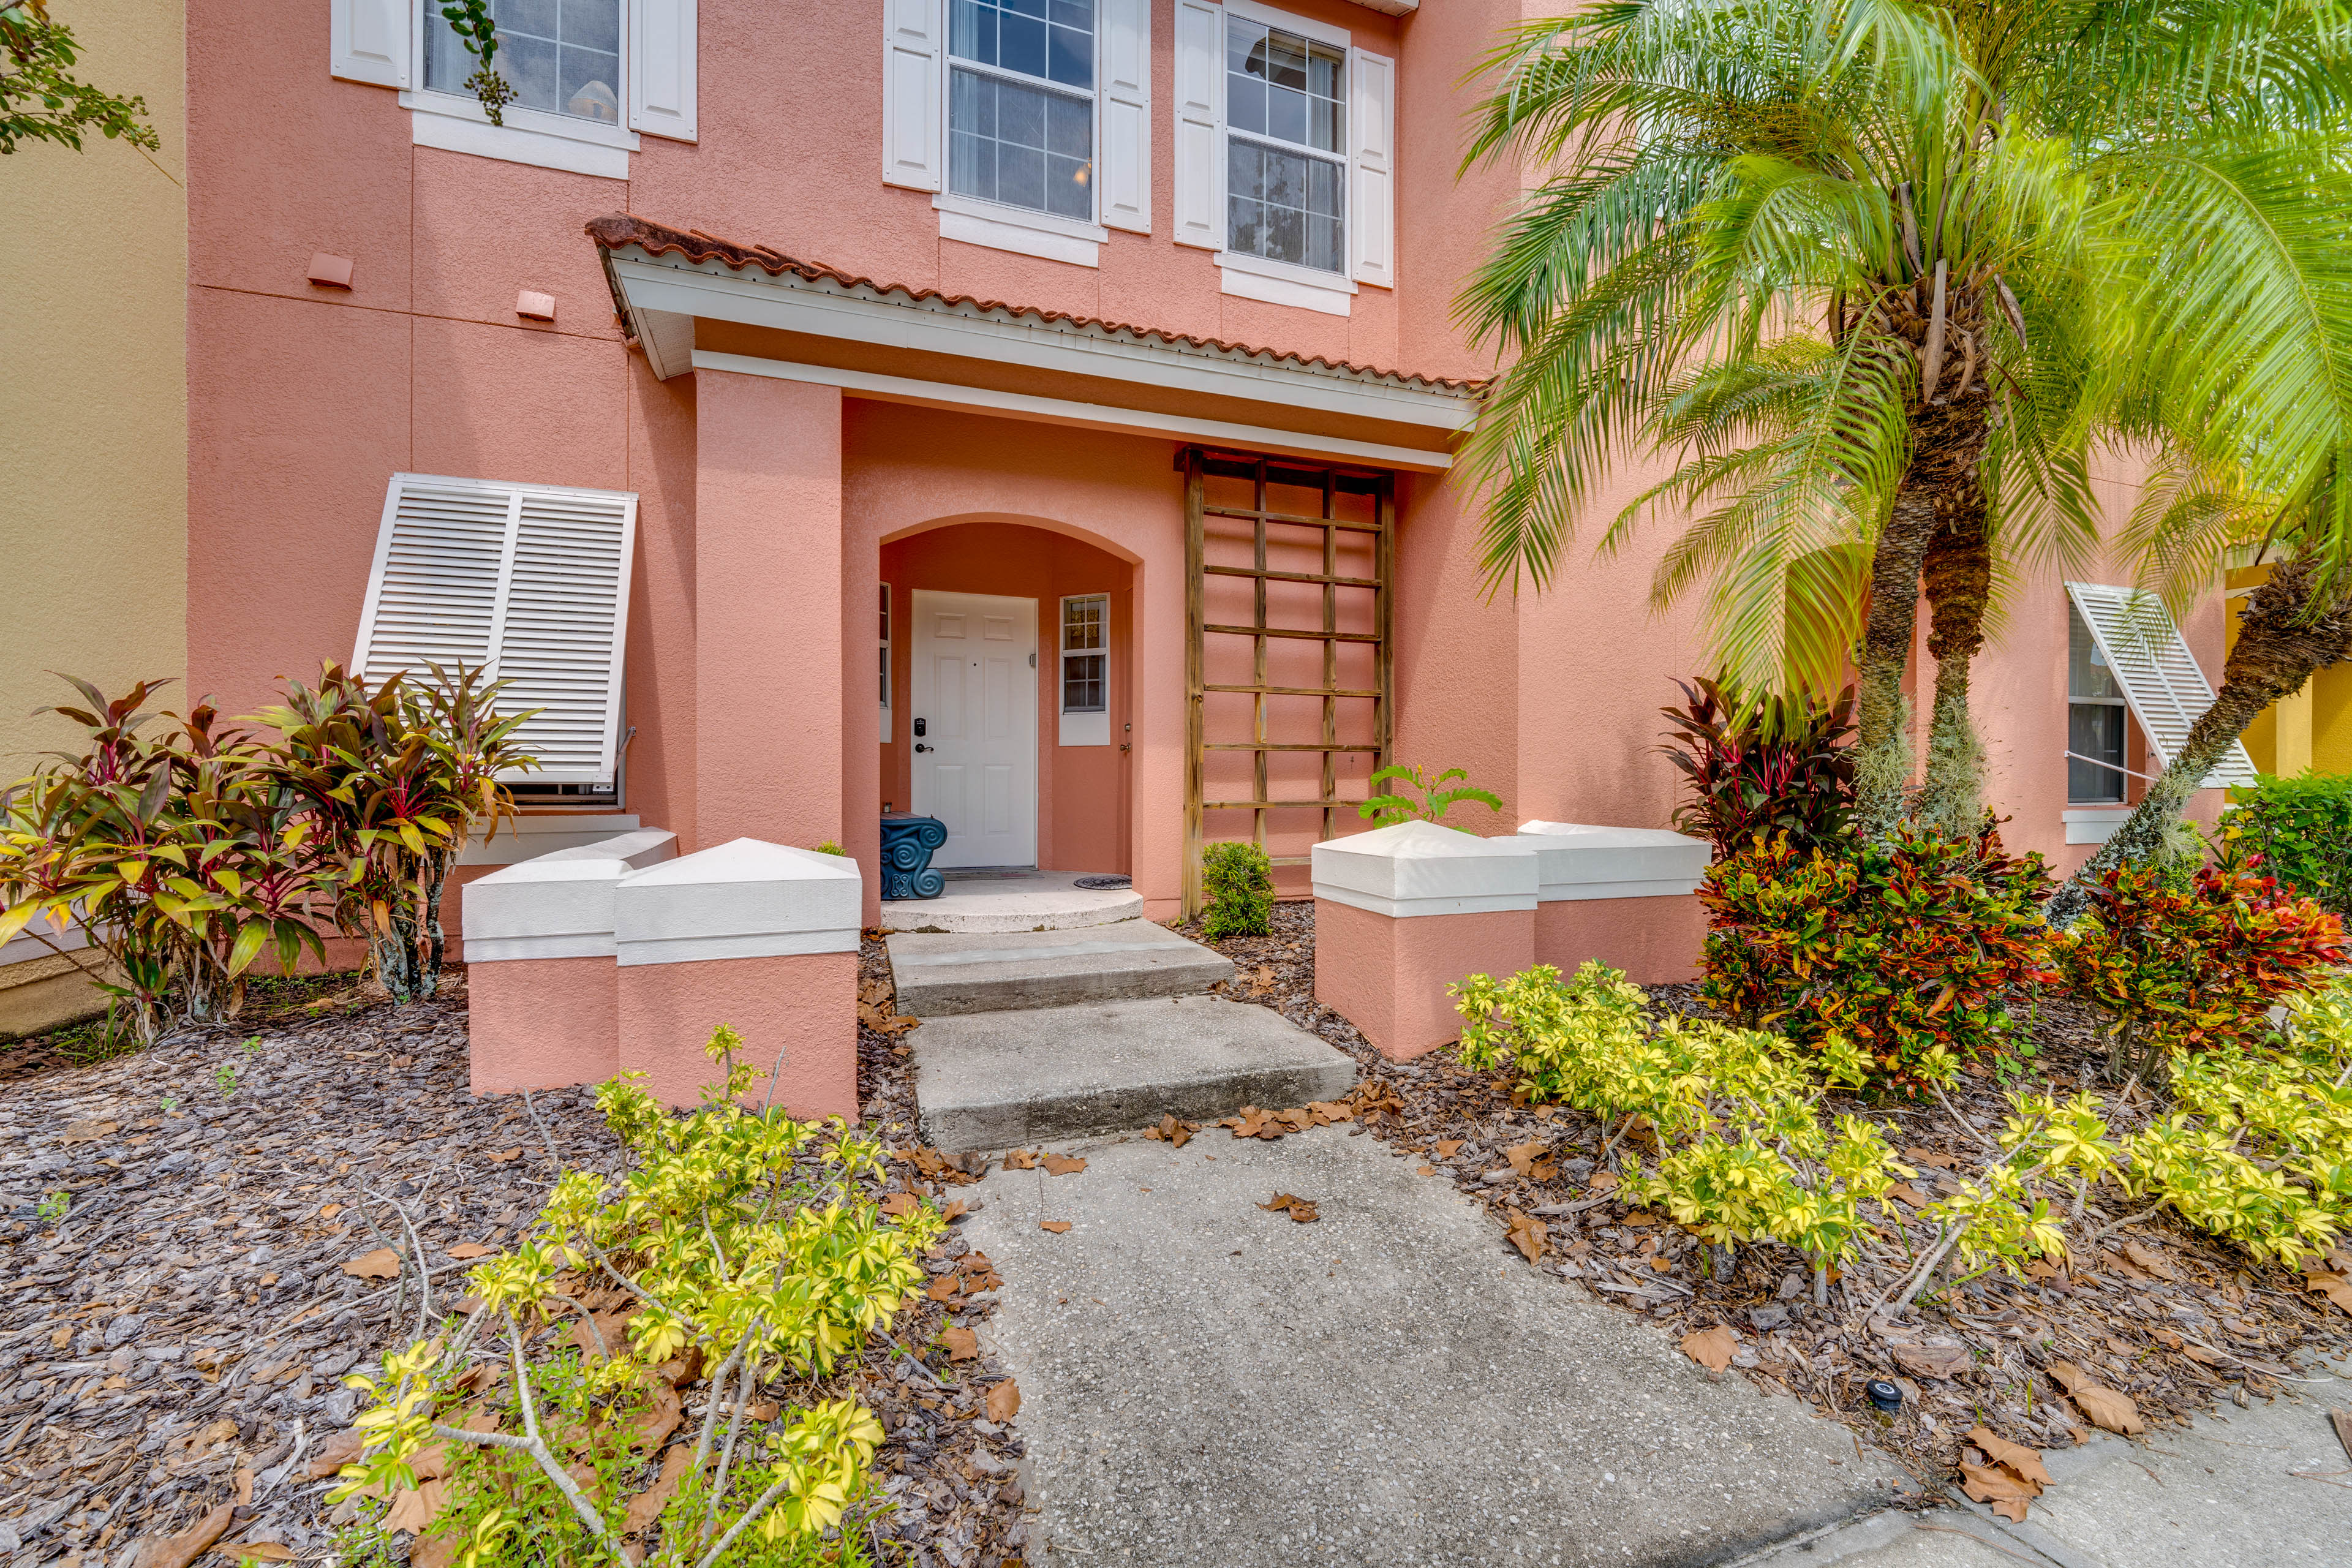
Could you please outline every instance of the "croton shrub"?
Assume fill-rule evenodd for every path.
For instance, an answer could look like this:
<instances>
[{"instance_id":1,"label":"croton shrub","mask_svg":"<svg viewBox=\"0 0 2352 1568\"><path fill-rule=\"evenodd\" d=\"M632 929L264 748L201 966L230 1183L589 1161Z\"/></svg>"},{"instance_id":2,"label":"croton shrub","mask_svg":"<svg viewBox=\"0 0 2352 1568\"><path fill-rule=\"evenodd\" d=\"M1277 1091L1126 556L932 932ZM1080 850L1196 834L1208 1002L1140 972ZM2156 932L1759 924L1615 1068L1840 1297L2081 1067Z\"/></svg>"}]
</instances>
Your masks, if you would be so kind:
<instances>
[{"instance_id":1,"label":"croton shrub","mask_svg":"<svg viewBox=\"0 0 2352 1568\"><path fill-rule=\"evenodd\" d=\"M2252 868L2225 865L2203 867L2181 887L2149 867L2126 864L2110 870L2091 888L2089 911L2056 949L2060 969L2074 992L2109 1015L2115 1037L2110 1068L2119 1079L2159 1073L2168 1055L2248 1043L2268 1029L2267 1009L2292 994L2315 989L2347 960L2341 919Z\"/></svg>"},{"instance_id":2,"label":"croton shrub","mask_svg":"<svg viewBox=\"0 0 2352 1568\"><path fill-rule=\"evenodd\" d=\"M1885 846L1858 846L1842 855L1801 849L1786 837L1759 843L1712 866L1698 893L1711 918L1703 957L1705 1000L1749 1026L1772 1029L1819 1051L1839 1041L1856 1049L1873 1079L1906 1093L1951 1080L1966 1061L1998 1050L2012 1030L2011 1003L2030 985L2059 978L2051 966L2052 936L2039 911L2053 886L2040 856L2010 857L1990 830L1974 840L1950 839L1907 828Z\"/></svg>"}]
</instances>

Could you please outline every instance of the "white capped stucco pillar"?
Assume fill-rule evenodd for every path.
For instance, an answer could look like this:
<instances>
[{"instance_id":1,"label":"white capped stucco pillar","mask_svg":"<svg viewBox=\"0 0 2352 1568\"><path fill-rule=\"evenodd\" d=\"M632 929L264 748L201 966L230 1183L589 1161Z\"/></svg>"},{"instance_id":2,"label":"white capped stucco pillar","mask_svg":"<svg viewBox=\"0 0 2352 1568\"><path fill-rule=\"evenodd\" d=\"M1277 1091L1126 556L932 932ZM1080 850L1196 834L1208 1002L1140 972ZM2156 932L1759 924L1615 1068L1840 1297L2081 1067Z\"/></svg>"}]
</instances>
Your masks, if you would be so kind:
<instances>
[{"instance_id":1,"label":"white capped stucco pillar","mask_svg":"<svg viewBox=\"0 0 2352 1568\"><path fill-rule=\"evenodd\" d=\"M1444 988L1473 973L1507 975L1533 964L1538 883L1538 856L1534 845L1517 837L1484 838L1431 823L1413 821L1316 844L1311 866L1316 903L1316 993L1318 1000L1341 1013L1384 1055L1395 1060L1415 1057L1459 1037L1461 1021Z\"/></svg>"},{"instance_id":2,"label":"white capped stucco pillar","mask_svg":"<svg viewBox=\"0 0 2352 1568\"><path fill-rule=\"evenodd\" d=\"M799 1119L856 1118L856 985L863 879L856 861L747 837L632 875L614 890L619 1070L644 1069L646 1088L668 1105L693 1105L718 1074L703 1049L716 1026L729 1024L743 1037L743 1058L773 1077L773 1102ZM753 1103L768 1099L771 1084L763 1079L750 1092Z\"/></svg>"},{"instance_id":3,"label":"white capped stucco pillar","mask_svg":"<svg viewBox=\"0 0 2352 1568\"><path fill-rule=\"evenodd\" d=\"M499 1093L604 1081L616 1071L618 1035L614 893L625 876L676 856L676 835L650 828L552 852L499 868L468 885L466 906L469 1056L473 1093Z\"/></svg>"},{"instance_id":4,"label":"white capped stucco pillar","mask_svg":"<svg viewBox=\"0 0 2352 1568\"><path fill-rule=\"evenodd\" d=\"M1696 979L1707 925L1706 912L1695 895L1712 857L1709 842L1669 830L1531 821L1520 827L1519 840L1534 847L1539 875L1535 931L1535 960L1570 973L1587 961L1599 961L1641 984Z\"/></svg>"}]
</instances>

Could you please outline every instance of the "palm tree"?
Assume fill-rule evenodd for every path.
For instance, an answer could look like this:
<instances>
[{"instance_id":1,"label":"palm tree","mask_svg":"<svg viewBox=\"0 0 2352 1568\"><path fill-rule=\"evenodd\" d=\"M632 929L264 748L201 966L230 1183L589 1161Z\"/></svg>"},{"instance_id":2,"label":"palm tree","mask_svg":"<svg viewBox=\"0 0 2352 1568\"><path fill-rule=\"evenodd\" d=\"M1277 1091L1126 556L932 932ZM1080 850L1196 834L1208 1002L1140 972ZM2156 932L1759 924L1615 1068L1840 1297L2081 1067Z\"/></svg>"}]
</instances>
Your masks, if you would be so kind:
<instances>
[{"instance_id":1,"label":"palm tree","mask_svg":"<svg viewBox=\"0 0 2352 1568\"><path fill-rule=\"evenodd\" d=\"M1460 300L1464 323L1509 360L1471 452L1489 491L1484 561L1492 585L1544 584L1612 462L1670 452L1677 466L1607 526L1607 551L1656 510L1685 520L1653 584L1662 604L1706 584L1710 633L1726 665L1749 680L1859 665L1859 828L1882 837L1906 814L1956 830L1981 816L1981 752L1968 714L1968 676L2001 562L2084 562L2100 529L2086 474L2095 446L2121 440L2197 457L2203 471L2264 469L2254 489L2291 495L2352 427L2334 360L2340 300L2297 316L2294 303L2343 271L2342 255L2261 237L2343 223L2343 110L2352 97L2352 34L2337 0L1617 0L1518 29L1499 50L1469 161L1515 155L1554 171L1507 223ZM1937 668L1925 784L1909 797L1912 752L1901 689L1924 573ZM2256 439L2261 419L2283 402L2304 405L2292 440ZM1845 562L1868 556L1866 609ZM2150 522L2149 540L2195 531Z\"/></svg>"}]
</instances>

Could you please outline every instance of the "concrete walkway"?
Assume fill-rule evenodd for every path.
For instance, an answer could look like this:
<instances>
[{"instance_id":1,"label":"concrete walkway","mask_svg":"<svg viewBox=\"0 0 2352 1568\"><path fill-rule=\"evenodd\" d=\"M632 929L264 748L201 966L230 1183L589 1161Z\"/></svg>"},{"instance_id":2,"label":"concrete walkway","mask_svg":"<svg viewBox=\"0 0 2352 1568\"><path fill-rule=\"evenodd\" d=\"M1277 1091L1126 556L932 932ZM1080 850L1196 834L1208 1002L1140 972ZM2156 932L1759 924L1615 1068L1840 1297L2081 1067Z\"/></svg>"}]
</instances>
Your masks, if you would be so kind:
<instances>
[{"instance_id":1,"label":"concrete walkway","mask_svg":"<svg viewBox=\"0 0 2352 1568\"><path fill-rule=\"evenodd\" d=\"M1756 1557L1752 1568L2000 1568L2021 1562L2041 1568L2317 1568L2352 1562L2352 1463L2327 1421L2329 1408L2352 1409L2352 1363L2336 1368L2336 1379L2303 1384L2293 1394L2199 1419L2189 1431L2161 1431L2137 1444L2112 1437L2044 1456L2053 1482L2020 1525L1999 1520L1979 1505L1915 1517L1898 1513L1866 1520Z\"/></svg>"},{"instance_id":2,"label":"concrete walkway","mask_svg":"<svg viewBox=\"0 0 2352 1568\"><path fill-rule=\"evenodd\" d=\"M958 1195L984 1200L964 1234L997 1263L1006 1282L992 1333L1024 1394L1020 1421L1043 1546L1030 1561L1059 1565L1444 1564L1645 1564L1719 1563L1886 1505L1902 1471L1794 1400L1765 1397L1738 1377L1710 1378L1657 1331L1507 1253L1497 1228L1441 1178L1424 1178L1377 1140L1334 1126L1273 1142L1237 1141L1213 1128L1180 1150L1139 1138L1077 1148L1089 1168L1067 1176L1000 1170ZM1258 1207L1280 1192L1318 1203L1320 1222L1304 1225Z\"/></svg>"}]
</instances>

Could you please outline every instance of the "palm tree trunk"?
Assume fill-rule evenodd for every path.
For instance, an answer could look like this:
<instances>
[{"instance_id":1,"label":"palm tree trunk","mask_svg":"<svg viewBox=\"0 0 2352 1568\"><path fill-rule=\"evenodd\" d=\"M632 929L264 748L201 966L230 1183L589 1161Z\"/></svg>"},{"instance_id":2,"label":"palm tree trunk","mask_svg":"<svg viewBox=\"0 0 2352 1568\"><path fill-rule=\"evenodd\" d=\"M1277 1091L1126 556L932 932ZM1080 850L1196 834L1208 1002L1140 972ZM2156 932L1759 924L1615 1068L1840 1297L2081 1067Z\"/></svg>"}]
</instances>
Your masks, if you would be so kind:
<instances>
[{"instance_id":1,"label":"palm tree trunk","mask_svg":"<svg viewBox=\"0 0 2352 1568\"><path fill-rule=\"evenodd\" d=\"M1928 545L1923 566L1923 585L1932 616L1927 647L1937 665L1925 775L1916 815L1922 825L1950 837L1972 837L1982 824L1985 751L1972 722L1969 695L1972 661L1983 646L1982 627L1990 592L1991 552L1982 487L1972 473L1957 488L1945 521Z\"/></svg>"},{"instance_id":2,"label":"palm tree trunk","mask_svg":"<svg viewBox=\"0 0 2352 1568\"><path fill-rule=\"evenodd\" d=\"M2275 567L2270 579L2255 588L2246 602L2220 692L2129 817L2052 900L2046 912L2052 926L2073 924L2088 904L2087 888L2114 866L2149 859L2162 843L2166 826L2180 815L2189 797L2254 717L2278 700L2298 691L2315 671L2352 655L2352 602L2331 592L2326 608L2313 613L2321 587L2315 560L2305 553Z\"/></svg>"}]
</instances>

